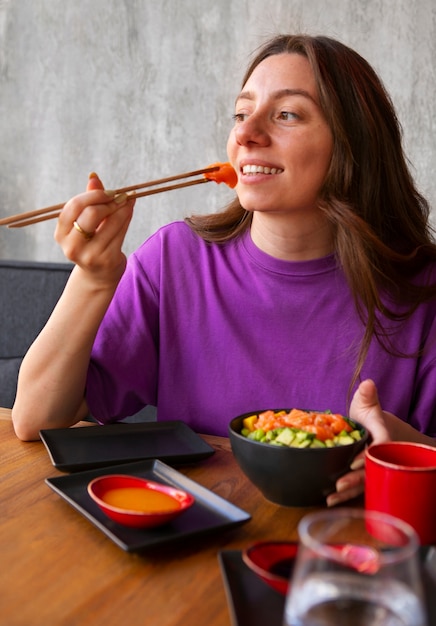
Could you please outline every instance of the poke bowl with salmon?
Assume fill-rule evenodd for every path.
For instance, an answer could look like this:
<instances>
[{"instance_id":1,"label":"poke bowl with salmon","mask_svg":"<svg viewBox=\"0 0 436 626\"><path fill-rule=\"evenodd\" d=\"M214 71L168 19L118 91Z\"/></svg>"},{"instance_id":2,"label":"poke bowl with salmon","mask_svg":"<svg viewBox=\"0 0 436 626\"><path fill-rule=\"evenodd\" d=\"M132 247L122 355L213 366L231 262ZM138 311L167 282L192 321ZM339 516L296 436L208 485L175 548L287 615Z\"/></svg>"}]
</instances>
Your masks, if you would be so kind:
<instances>
[{"instance_id":1,"label":"poke bowl with salmon","mask_svg":"<svg viewBox=\"0 0 436 626\"><path fill-rule=\"evenodd\" d=\"M327 410L321 411L292 408L253 411L236 417L229 423L229 436L234 457L245 474L267 499L277 504L285 506L312 506L324 504L327 496L335 490L335 484L339 477L348 471L354 458L368 444L369 434L361 425L344 416Z\"/></svg>"}]
</instances>

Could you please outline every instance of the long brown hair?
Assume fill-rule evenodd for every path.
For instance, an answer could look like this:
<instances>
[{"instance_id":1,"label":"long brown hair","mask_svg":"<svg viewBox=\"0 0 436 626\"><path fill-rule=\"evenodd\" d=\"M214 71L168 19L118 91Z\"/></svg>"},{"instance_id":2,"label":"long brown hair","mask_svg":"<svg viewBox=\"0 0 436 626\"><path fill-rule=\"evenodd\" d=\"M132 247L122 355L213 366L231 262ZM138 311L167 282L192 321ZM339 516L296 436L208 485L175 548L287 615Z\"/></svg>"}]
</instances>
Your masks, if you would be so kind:
<instances>
[{"instance_id":1,"label":"long brown hair","mask_svg":"<svg viewBox=\"0 0 436 626\"><path fill-rule=\"evenodd\" d=\"M386 350L399 356L407 356L391 346L383 319L399 320L408 318L419 304L436 297L436 285L415 277L430 263L436 261L436 247L429 221L430 207L415 185L402 148L402 132L392 102L381 81L368 62L352 49L331 38L302 35L279 35L268 42L260 49L248 68L243 80L244 85L256 67L269 56L284 53L296 53L307 57L314 74L321 108L333 134L333 151L330 166L319 197L319 206L331 223L338 262L345 272L357 310L365 326L365 330L350 389L359 378L372 338L376 337ZM252 214L245 210L237 198L223 211L215 214L189 217L185 220L195 232L209 242L225 242L245 231L250 226Z\"/></svg>"}]
</instances>

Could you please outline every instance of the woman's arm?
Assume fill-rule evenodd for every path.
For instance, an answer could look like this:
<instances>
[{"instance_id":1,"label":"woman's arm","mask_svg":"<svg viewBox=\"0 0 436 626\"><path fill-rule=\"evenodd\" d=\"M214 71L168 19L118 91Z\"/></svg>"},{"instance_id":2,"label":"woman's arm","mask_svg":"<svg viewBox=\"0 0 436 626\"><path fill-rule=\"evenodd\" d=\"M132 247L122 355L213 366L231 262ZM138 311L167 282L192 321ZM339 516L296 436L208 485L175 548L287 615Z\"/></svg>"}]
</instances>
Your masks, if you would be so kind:
<instances>
[{"instance_id":1,"label":"woman's arm","mask_svg":"<svg viewBox=\"0 0 436 626\"><path fill-rule=\"evenodd\" d=\"M134 200L123 194L117 197L113 193L104 191L98 178L94 176L89 180L88 191L74 198L66 204L58 221L55 237L67 257L76 264L61 297L45 327L30 348L23 361L19 375L16 398L12 411L12 418L16 434L20 439L27 440L38 439L40 429L71 426L88 414L84 397L86 378L92 346L101 321L108 307L125 268L126 260L121 248L132 214ZM87 238L72 224L76 221L85 232L94 233L93 238Z\"/></svg>"},{"instance_id":2,"label":"woman's arm","mask_svg":"<svg viewBox=\"0 0 436 626\"><path fill-rule=\"evenodd\" d=\"M391 413L382 410L379 400L375 383L371 380L365 380L359 386L353 398L350 408L350 417L370 431L373 444L391 440L416 442L436 446L436 439L423 434ZM363 492L365 479L364 466L365 453L363 452L355 458L351 467L353 471L340 478L336 484L336 492L328 496L327 501L328 506L332 506L358 496Z\"/></svg>"}]
</instances>

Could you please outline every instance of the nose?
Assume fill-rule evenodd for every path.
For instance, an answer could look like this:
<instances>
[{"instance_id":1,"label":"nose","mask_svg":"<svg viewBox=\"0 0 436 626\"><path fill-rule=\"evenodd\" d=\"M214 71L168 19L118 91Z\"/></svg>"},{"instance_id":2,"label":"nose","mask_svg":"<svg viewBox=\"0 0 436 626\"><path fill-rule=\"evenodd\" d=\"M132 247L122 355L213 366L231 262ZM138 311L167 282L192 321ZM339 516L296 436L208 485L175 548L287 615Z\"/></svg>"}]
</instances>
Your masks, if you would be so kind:
<instances>
[{"instance_id":1,"label":"nose","mask_svg":"<svg viewBox=\"0 0 436 626\"><path fill-rule=\"evenodd\" d=\"M240 145L246 146L250 144L263 145L267 145L269 142L269 136L265 125L260 116L255 114L252 114L243 121L239 122L235 128L235 136L236 142Z\"/></svg>"}]
</instances>

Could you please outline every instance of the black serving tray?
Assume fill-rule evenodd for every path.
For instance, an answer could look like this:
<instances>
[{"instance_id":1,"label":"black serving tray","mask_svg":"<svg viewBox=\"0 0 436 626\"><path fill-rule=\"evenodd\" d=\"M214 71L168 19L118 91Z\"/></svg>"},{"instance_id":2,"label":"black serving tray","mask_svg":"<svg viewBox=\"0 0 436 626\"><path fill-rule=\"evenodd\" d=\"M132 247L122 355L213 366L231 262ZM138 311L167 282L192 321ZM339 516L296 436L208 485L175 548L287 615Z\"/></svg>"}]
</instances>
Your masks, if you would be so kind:
<instances>
[{"instance_id":1,"label":"black serving tray","mask_svg":"<svg viewBox=\"0 0 436 626\"><path fill-rule=\"evenodd\" d=\"M173 468L158 460L154 459L102 468L48 478L44 481L56 492L126 552L139 552L155 546L234 527L252 519L249 514L185 476ZM91 498L87 491L88 484L93 478L108 474L126 474L148 479L178 488L190 493L195 497L195 504L166 525L150 529L135 529L118 524L108 518Z\"/></svg>"},{"instance_id":2,"label":"black serving tray","mask_svg":"<svg viewBox=\"0 0 436 626\"><path fill-rule=\"evenodd\" d=\"M282 626L285 603L285 596L273 589L256 575L244 562L242 558L242 552L238 550L224 550L219 552L218 556L227 599L232 626ZM422 578L427 609L428 626L436 626L436 547L424 546L420 550L420 557Z\"/></svg>"},{"instance_id":3,"label":"black serving tray","mask_svg":"<svg viewBox=\"0 0 436 626\"><path fill-rule=\"evenodd\" d=\"M209 457L215 452L204 440L182 421L174 421L115 424L100 426L51 429L41 430L40 435L54 466L61 471L72 472L148 459L159 459L171 465L189 463Z\"/></svg>"}]
</instances>

